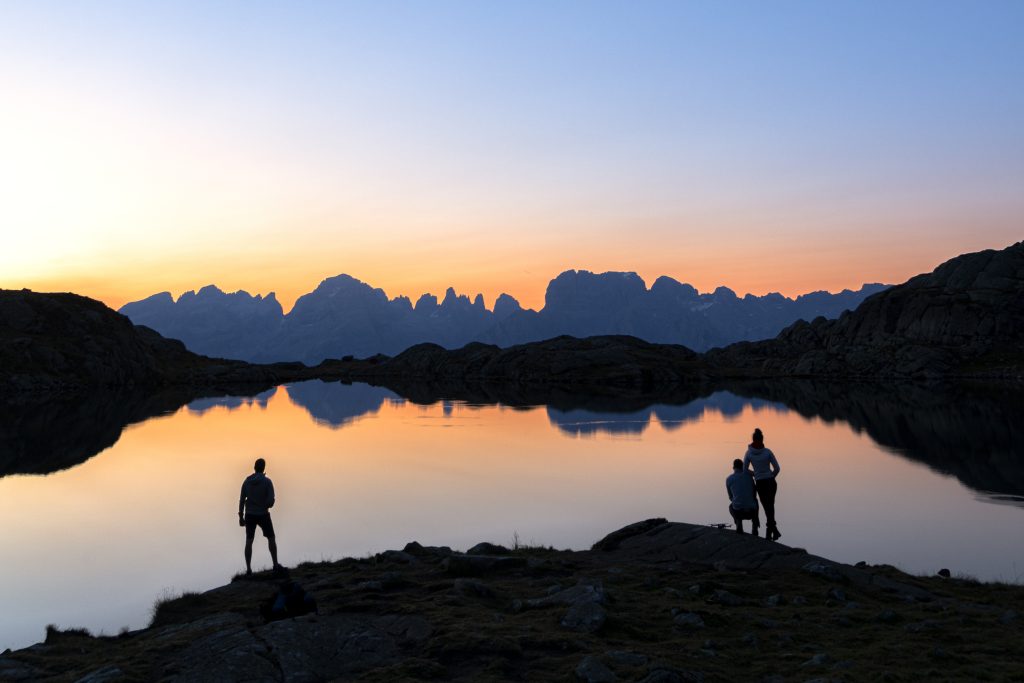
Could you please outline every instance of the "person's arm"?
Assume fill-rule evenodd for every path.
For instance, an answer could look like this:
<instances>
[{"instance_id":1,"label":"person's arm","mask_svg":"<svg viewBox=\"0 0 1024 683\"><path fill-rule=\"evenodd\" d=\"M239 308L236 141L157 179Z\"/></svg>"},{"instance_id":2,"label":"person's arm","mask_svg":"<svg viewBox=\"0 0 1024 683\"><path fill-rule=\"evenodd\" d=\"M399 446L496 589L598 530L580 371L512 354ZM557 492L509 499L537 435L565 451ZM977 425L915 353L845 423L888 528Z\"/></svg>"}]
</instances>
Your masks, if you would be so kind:
<instances>
[{"instance_id":1,"label":"person's arm","mask_svg":"<svg viewBox=\"0 0 1024 683\"><path fill-rule=\"evenodd\" d=\"M780 466L773 452L769 451L770 461L770 465L772 473L773 478L776 477L781 470Z\"/></svg>"},{"instance_id":2,"label":"person's arm","mask_svg":"<svg viewBox=\"0 0 1024 683\"><path fill-rule=\"evenodd\" d=\"M729 480L727 478L726 483L726 488L727 492L730 502L732 502L733 498L733 493L729 484Z\"/></svg>"},{"instance_id":3,"label":"person's arm","mask_svg":"<svg viewBox=\"0 0 1024 683\"><path fill-rule=\"evenodd\" d=\"M238 509L239 520L243 519L244 509L244 505L246 498L246 490L244 482L241 488Z\"/></svg>"},{"instance_id":4,"label":"person's arm","mask_svg":"<svg viewBox=\"0 0 1024 683\"><path fill-rule=\"evenodd\" d=\"M749 471L750 467L750 453L749 448L745 454L743 460L743 471Z\"/></svg>"},{"instance_id":5,"label":"person's arm","mask_svg":"<svg viewBox=\"0 0 1024 683\"><path fill-rule=\"evenodd\" d=\"M268 487L268 497L267 506L268 510L274 506L275 500L275 493L272 481L268 479L267 481Z\"/></svg>"}]
</instances>

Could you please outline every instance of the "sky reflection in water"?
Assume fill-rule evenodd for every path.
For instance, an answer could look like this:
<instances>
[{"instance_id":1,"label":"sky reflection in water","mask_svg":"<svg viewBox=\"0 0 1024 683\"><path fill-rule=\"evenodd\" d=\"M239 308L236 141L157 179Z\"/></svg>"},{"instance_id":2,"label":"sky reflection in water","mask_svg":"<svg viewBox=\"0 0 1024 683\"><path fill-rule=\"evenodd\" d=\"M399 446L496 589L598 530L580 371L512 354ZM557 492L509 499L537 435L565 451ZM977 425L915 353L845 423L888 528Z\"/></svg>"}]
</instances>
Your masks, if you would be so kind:
<instances>
[{"instance_id":1,"label":"sky reflection in water","mask_svg":"<svg viewBox=\"0 0 1024 683\"><path fill-rule=\"evenodd\" d=\"M657 405L624 413L548 407L516 408L448 401L419 406L382 387L309 382L268 391L255 397L196 400L174 414L128 427L114 446L78 466L46 476L0 477L0 516L9 521L0 532L7 562L0 598L5 607L0 623L0 647L22 646L42 639L44 625L83 626L109 634L146 625L149 605L164 591L203 590L223 583L242 568L242 536L235 515L239 485L257 457L265 457L279 495L274 514L282 561L287 564L401 548L408 540L465 548L481 540L510 543L514 533L526 541L580 549L627 523L654 516L697 523L728 522L724 481L733 458L742 456L752 428L760 426L782 465L777 508L784 542L840 561L890 563L912 572L932 573L941 567L987 579L1023 580L1024 538L1020 498L987 496L914 460L891 453L844 422L808 418L782 404L720 392L684 405ZM256 539L254 566L270 563L264 540Z\"/></svg>"}]
</instances>

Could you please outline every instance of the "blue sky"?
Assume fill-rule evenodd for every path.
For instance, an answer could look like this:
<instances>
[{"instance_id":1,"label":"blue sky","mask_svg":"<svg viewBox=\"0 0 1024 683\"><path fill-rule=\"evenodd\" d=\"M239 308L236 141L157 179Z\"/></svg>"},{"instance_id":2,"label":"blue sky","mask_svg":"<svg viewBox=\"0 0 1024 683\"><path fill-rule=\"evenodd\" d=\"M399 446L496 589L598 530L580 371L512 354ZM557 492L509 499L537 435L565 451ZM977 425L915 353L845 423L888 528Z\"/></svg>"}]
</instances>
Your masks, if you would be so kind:
<instances>
[{"instance_id":1,"label":"blue sky","mask_svg":"<svg viewBox=\"0 0 1024 683\"><path fill-rule=\"evenodd\" d=\"M547 280L565 267L635 270L651 280L663 272L706 289L723 283L741 291L790 293L904 279L962 251L1004 246L1024 235L1024 2L770 3L545 2L201 3L0 3L0 82L9 104L0 115L0 143L12 150L0 164L0 227L19 236L16 249L0 257L0 286L68 287L115 302L163 289L179 291L211 282L294 297L326 276L346 271L398 295L456 287L492 299L503 289L535 305Z\"/></svg>"}]
</instances>

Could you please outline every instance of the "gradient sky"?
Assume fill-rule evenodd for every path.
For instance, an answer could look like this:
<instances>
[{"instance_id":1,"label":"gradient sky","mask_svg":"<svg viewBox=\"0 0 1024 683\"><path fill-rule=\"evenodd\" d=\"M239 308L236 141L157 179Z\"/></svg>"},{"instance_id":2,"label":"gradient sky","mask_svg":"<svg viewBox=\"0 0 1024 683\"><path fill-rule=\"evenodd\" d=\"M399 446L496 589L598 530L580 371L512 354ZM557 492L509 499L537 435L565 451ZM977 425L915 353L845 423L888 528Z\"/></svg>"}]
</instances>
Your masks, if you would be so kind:
<instances>
[{"instance_id":1,"label":"gradient sky","mask_svg":"<svg viewBox=\"0 0 1024 683\"><path fill-rule=\"evenodd\" d=\"M116 306L158 291L180 292L210 283L260 294L276 290L285 307L328 275L346 272L396 295L484 292L488 307L502 290L537 308L548 280L564 269L636 270L649 282L664 273L708 291L723 283L742 294L856 287L867 281L900 282L962 252L1007 246L1024 236L1024 2L406 2L400 3L0 2L0 287L78 291Z\"/></svg>"}]
</instances>

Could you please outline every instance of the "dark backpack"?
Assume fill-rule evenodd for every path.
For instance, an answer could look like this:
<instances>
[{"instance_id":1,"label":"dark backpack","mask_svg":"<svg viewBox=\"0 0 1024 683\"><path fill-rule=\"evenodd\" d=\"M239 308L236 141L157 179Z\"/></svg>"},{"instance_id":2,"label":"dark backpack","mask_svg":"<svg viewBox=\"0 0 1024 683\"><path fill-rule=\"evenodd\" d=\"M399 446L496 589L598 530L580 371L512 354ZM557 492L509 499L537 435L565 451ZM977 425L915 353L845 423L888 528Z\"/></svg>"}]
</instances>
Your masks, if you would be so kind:
<instances>
[{"instance_id":1,"label":"dark backpack","mask_svg":"<svg viewBox=\"0 0 1024 683\"><path fill-rule=\"evenodd\" d=\"M277 594L271 597L260 606L260 612L265 622L269 622L318 612L317 604L315 598L304 590L298 583L289 580L281 583Z\"/></svg>"}]
</instances>

